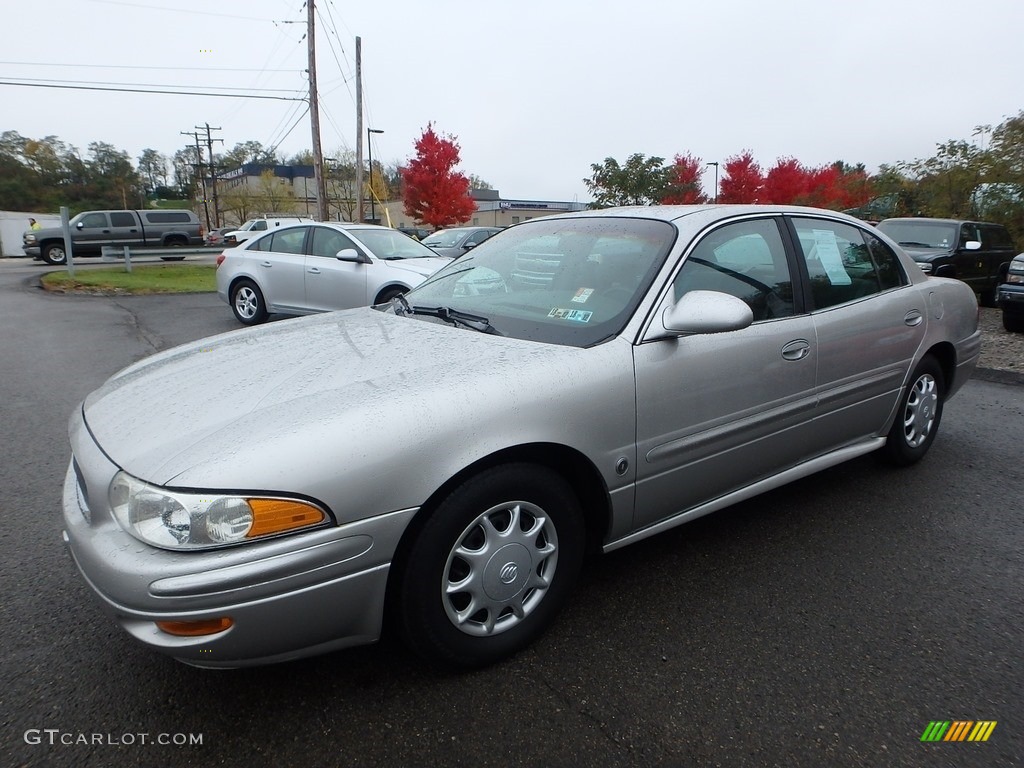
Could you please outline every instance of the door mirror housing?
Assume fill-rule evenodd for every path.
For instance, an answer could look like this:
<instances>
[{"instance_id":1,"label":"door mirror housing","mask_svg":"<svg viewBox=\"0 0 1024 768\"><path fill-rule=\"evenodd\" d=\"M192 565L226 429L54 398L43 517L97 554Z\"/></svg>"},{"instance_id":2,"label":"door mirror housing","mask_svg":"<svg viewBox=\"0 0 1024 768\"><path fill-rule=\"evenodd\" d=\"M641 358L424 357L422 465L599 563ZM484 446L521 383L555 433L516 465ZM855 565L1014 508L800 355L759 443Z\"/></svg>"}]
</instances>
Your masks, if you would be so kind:
<instances>
[{"instance_id":1,"label":"door mirror housing","mask_svg":"<svg viewBox=\"0 0 1024 768\"><path fill-rule=\"evenodd\" d=\"M80 230L84 228L84 224L82 221L78 221L76 225L76 228Z\"/></svg>"},{"instance_id":2,"label":"door mirror housing","mask_svg":"<svg viewBox=\"0 0 1024 768\"><path fill-rule=\"evenodd\" d=\"M968 251L980 250L982 245L980 241L973 240L969 240L964 243L964 249Z\"/></svg>"},{"instance_id":3,"label":"door mirror housing","mask_svg":"<svg viewBox=\"0 0 1024 768\"><path fill-rule=\"evenodd\" d=\"M362 264L366 264L373 263L369 257L353 248L347 248L337 251L336 258L341 261L352 262Z\"/></svg>"},{"instance_id":4,"label":"door mirror housing","mask_svg":"<svg viewBox=\"0 0 1024 768\"><path fill-rule=\"evenodd\" d=\"M666 331L672 335L709 334L735 331L749 327L753 321L753 312L747 304L734 296L716 291L694 290L686 293L676 303L666 307L662 314L662 323Z\"/></svg>"}]
</instances>

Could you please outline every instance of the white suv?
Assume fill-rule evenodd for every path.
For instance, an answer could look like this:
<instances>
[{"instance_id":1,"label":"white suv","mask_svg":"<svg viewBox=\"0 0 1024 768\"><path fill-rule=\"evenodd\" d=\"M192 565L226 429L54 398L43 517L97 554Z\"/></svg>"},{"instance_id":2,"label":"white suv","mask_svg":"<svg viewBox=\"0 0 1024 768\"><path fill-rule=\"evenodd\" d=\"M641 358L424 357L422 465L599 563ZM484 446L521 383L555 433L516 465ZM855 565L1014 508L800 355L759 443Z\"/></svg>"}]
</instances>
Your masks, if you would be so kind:
<instances>
[{"instance_id":1,"label":"white suv","mask_svg":"<svg viewBox=\"0 0 1024 768\"><path fill-rule=\"evenodd\" d=\"M282 226L297 224L312 221L307 217L296 216L286 217L264 216L248 220L236 230L227 232L224 236L224 243L229 246L236 245L264 232Z\"/></svg>"}]
</instances>

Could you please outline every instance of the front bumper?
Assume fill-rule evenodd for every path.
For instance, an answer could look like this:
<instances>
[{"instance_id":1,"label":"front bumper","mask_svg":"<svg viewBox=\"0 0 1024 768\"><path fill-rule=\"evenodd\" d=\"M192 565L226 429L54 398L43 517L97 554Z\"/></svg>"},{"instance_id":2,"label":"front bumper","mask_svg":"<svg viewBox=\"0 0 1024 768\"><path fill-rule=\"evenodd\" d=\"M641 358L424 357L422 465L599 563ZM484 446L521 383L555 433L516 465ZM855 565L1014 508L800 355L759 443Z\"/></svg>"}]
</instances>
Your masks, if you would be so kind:
<instances>
[{"instance_id":1,"label":"front bumper","mask_svg":"<svg viewBox=\"0 0 1024 768\"><path fill-rule=\"evenodd\" d=\"M41 258L41 247L37 245L36 246L24 245L23 250L27 256L35 258Z\"/></svg>"},{"instance_id":2,"label":"front bumper","mask_svg":"<svg viewBox=\"0 0 1024 768\"><path fill-rule=\"evenodd\" d=\"M175 552L150 547L124 531L110 513L106 489L118 468L100 451L78 415L72 422L74 457L63 486L64 540L78 568L109 614L137 640L180 661L202 667L239 667L278 662L375 641L380 635L389 566L400 538L416 509L401 510L353 523L235 547L207 551ZM233 626L214 635L183 637L166 633L157 628L156 621L190 621L230 617Z\"/></svg>"},{"instance_id":3,"label":"front bumper","mask_svg":"<svg viewBox=\"0 0 1024 768\"><path fill-rule=\"evenodd\" d=\"M1015 313L1024 313L1024 284L1013 284L1005 283L998 286L996 300L997 298L997 305L1005 311L1011 311Z\"/></svg>"}]
</instances>

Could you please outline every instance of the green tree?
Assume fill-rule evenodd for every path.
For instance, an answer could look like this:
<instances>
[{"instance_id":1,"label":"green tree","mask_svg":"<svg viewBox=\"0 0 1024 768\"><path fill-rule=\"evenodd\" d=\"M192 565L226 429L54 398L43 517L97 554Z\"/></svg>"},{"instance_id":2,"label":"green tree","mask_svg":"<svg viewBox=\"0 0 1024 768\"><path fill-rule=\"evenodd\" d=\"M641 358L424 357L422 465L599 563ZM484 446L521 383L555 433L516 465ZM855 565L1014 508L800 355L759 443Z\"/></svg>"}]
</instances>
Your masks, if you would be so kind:
<instances>
[{"instance_id":1,"label":"green tree","mask_svg":"<svg viewBox=\"0 0 1024 768\"><path fill-rule=\"evenodd\" d=\"M582 179L594 198L591 208L599 208L627 205L650 205L659 201L666 195L666 190L670 185L670 169L664 166L664 158L654 156L647 158L641 153L636 153L629 156L624 165L620 165L613 157L607 157L602 164L591 164L592 173L591 177Z\"/></svg>"},{"instance_id":2,"label":"green tree","mask_svg":"<svg viewBox=\"0 0 1024 768\"><path fill-rule=\"evenodd\" d=\"M168 158L155 149L147 148L142 151L138 159L138 172L149 191L154 191L158 186L167 186L168 168Z\"/></svg>"}]
</instances>

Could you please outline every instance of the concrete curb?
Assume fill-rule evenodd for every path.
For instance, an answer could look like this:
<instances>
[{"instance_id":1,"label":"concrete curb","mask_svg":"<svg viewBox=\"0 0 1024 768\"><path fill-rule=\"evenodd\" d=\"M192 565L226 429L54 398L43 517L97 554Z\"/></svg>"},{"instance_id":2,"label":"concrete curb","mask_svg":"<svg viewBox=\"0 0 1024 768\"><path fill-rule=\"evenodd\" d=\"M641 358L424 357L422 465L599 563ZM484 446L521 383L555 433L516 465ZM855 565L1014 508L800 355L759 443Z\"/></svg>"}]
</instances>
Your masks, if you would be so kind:
<instances>
[{"instance_id":1,"label":"concrete curb","mask_svg":"<svg viewBox=\"0 0 1024 768\"><path fill-rule=\"evenodd\" d=\"M976 368L971 378L996 383L1011 385L1024 385L1024 373L999 369L981 368Z\"/></svg>"}]
</instances>

